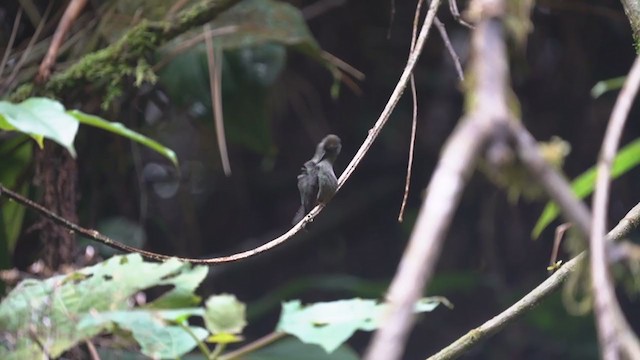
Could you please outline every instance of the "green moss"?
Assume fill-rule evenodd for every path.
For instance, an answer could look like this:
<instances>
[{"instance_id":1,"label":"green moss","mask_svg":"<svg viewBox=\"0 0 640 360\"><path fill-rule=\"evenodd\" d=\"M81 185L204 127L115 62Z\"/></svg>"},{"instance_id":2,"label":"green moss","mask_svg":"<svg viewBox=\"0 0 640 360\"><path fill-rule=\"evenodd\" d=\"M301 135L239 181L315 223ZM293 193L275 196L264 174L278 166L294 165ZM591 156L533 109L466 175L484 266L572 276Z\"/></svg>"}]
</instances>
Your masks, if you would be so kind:
<instances>
[{"instance_id":1,"label":"green moss","mask_svg":"<svg viewBox=\"0 0 640 360\"><path fill-rule=\"evenodd\" d=\"M49 94L53 96L62 94L91 85L93 91L103 91L104 95L102 104L102 108L108 108L112 102L124 94L123 86L126 80L132 76L135 80L135 86L140 86L145 82L155 82L157 78L146 58L167 40L193 27L206 23L239 0L205 0L182 12L178 17L178 21L166 22L155 22L143 21L128 31L115 43L101 50L85 55L76 63L64 71L54 74L43 88L38 88L31 84L25 84L19 87L9 98L13 101L21 101L31 96Z\"/></svg>"},{"instance_id":2,"label":"green moss","mask_svg":"<svg viewBox=\"0 0 640 360\"><path fill-rule=\"evenodd\" d=\"M26 83L17 88L11 95L9 99L12 102L20 102L25 100L30 97L34 94L34 87L32 83Z\"/></svg>"}]
</instances>

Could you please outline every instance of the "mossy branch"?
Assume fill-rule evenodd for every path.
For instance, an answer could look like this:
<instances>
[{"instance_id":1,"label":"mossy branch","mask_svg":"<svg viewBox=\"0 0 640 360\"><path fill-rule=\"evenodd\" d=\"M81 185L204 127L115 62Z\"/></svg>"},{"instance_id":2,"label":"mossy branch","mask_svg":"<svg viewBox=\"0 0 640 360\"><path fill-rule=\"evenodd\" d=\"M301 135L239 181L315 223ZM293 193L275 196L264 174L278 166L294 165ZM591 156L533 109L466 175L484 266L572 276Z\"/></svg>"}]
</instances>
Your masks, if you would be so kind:
<instances>
[{"instance_id":1,"label":"mossy branch","mask_svg":"<svg viewBox=\"0 0 640 360\"><path fill-rule=\"evenodd\" d=\"M155 82L156 76L147 62L146 57L168 41L193 28L207 23L238 2L240 0L204 0L199 3L181 12L174 19L156 22L143 21L130 29L118 41L107 47L84 56L74 64L65 70L53 75L49 81L42 86L32 83L27 83L22 85L11 94L10 99L17 102L38 94L56 97L78 88L88 85L96 86L103 89L105 94L102 104L103 108L108 107L112 101L121 95L125 79L134 75L136 86L146 81Z\"/></svg>"}]
</instances>

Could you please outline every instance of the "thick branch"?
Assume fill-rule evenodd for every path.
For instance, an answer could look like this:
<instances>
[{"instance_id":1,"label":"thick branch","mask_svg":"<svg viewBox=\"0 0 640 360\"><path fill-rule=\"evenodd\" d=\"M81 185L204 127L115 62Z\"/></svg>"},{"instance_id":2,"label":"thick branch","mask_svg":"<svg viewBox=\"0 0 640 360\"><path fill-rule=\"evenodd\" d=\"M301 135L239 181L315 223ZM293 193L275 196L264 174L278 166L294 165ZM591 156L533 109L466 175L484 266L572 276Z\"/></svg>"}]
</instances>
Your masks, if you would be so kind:
<instances>
[{"instance_id":1,"label":"thick branch","mask_svg":"<svg viewBox=\"0 0 640 360\"><path fill-rule=\"evenodd\" d=\"M640 358L640 344L626 320L616 298L615 291L608 268L605 238L607 212L610 184L611 166L614 160L627 117L640 85L640 57L637 57L614 106L604 139L597 167L597 173L596 186L593 198L593 209L594 213L590 236L591 265L592 283L595 301L595 314L602 357L606 360L612 360L619 359L621 354L625 354L630 358Z\"/></svg>"}]
</instances>

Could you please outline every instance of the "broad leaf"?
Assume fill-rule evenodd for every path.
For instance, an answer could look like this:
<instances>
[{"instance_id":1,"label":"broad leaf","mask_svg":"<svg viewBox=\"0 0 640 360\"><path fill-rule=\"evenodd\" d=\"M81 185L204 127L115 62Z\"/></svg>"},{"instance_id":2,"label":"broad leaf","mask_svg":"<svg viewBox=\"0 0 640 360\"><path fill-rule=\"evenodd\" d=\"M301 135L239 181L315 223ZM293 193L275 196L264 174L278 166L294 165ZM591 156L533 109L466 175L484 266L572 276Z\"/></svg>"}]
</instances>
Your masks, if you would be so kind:
<instances>
[{"instance_id":1,"label":"broad leaf","mask_svg":"<svg viewBox=\"0 0 640 360\"><path fill-rule=\"evenodd\" d=\"M174 321L193 315L202 316L202 309L195 309L187 309L163 311L135 310L106 312L95 314L86 314L78 323L77 328L80 332L91 329L105 327L113 323L117 324L120 328L130 331L136 341L140 344L142 353L152 358L174 358L179 357L192 350L197 344L191 335L182 326L171 325L166 321ZM200 342L204 340L209 333L201 327L188 327Z\"/></svg>"},{"instance_id":2,"label":"broad leaf","mask_svg":"<svg viewBox=\"0 0 640 360\"><path fill-rule=\"evenodd\" d=\"M354 299L322 303L317 303L304 307L298 299L283 304L283 308L277 330L292 334L305 343L316 344L320 346L330 353L336 349L354 334L356 330L372 331L383 325L383 321L388 305L375 300L354 298ZM415 312L422 312L431 311L442 302L442 298L424 298L416 306Z\"/></svg>"},{"instance_id":3,"label":"broad leaf","mask_svg":"<svg viewBox=\"0 0 640 360\"><path fill-rule=\"evenodd\" d=\"M174 151L143 135L129 129L121 123L107 121L97 116L86 114L78 110L72 110L67 112L81 123L105 130L129 139L137 142L157 152L172 162L173 165L177 167L178 163L177 157Z\"/></svg>"},{"instance_id":4,"label":"broad leaf","mask_svg":"<svg viewBox=\"0 0 640 360\"><path fill-rule=\"evenodd\" d=\"M74 158L76 155L73 145L79 124L74 118L66 113L62 104L51 99L34 97L17 104L4 101L0 101L0 129L5 130L16 130L32 136L39 144L42 148L42 137L47 138L56 142L67 149Z\"/></svg>"},{"instance_id":5,"label":"broad leaf","mask_svg":"<svg viewBox=\"0 0 640 360\"><path fill-rule=\"evenodd\" d=\"M181 280L187 280L192 276L202 281L202 272L208 270L203 266L192 267L172 258L162 263L144 262L138 254L131 254L126 256L117 256L97 265L81 269L69 275L57 276L42 281L34 280L26 280L19 284L0 304L0 328L18 340L16 344L0 343L0 354L5 351L27 354L24 358L35 358L44 356L38 343L47 345L47 354L55 358L84 339L88 339L107 329L108 324L104 322L84 324L82 328L78 327L78 321L89 314L96 316L104 312L124 311L129 309L128 299L137 292L153 286L162 285L172 285L178 289L182 288Z\"/></svg>"}]
</instances>

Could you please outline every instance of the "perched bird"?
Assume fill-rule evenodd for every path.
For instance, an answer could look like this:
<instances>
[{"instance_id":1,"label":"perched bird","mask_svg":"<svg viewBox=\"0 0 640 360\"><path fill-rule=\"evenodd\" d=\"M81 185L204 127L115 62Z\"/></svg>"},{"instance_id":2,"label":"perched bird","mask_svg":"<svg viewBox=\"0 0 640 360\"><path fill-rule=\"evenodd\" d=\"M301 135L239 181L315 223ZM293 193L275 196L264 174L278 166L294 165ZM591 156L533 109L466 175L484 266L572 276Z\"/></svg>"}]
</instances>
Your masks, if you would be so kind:
<instances>
[{"instance_id":1,"label":"perched bird","mask_svg":"<svg viewBox=\"0 0 640 360\"><path fill-rule=\"evenodd\" d=\"M310 211L319 203L326 204L333 196L337 189L337 180L333 168L333 164L341 150L341 141L338 136L331 134L325 137L317 146L314 156L302 166L301 173L297 178L301 201L301 205L293 219L292 223L296 224Z\"/></svg>"}]
</instances>

